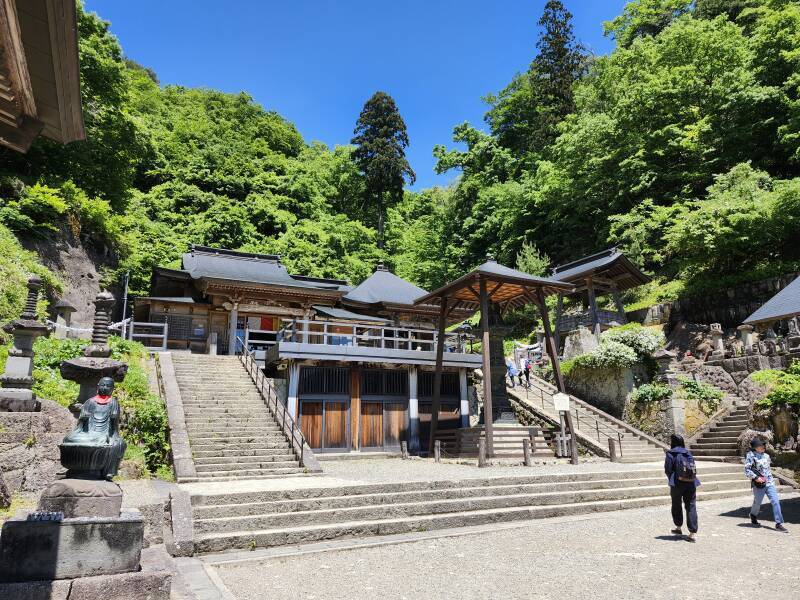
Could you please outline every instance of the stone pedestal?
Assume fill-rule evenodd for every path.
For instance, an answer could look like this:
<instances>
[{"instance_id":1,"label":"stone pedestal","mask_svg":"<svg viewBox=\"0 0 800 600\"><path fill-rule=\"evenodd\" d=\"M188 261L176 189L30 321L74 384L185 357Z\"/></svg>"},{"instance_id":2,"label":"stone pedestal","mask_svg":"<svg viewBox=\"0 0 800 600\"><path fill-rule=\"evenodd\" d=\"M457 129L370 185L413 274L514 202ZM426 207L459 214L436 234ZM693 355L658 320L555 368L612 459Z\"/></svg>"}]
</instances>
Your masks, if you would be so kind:
<instances>
[{"instance_id":1,"label":"stone pedestal","mask_svg":"<svg viewBox=\"0 0 800 600\"><path fill-rule=\"evenodd\" d=\"M44 490L40 498L38 510L46 512L62 512L67 518L90 517L119 517L122 505L122 491L119 485L110 481L104 481L80 479L63 479L54 482Z\"/></svg>"},{"instance_id":2,"label":"stone pedestal","mask_svg":"<svg viewBox=\"0 0 800 600\"><path fill-rule=\"evenodd\" d=\"M508 425L519 425L516 415L509 401L506 389L506 384L508 379L503 346L503 340L507 332L507 328L495 325L492 329L490 335L490 345L489 349L490 355L493 423Z\"/></svg>"},{"instance_id":3,"label":"stone pedestal","mask_svg":"<svg viewBox=\"0 0 800 600\"><path fill-rule=\"evenodd\" d=\"M138 510L129 510L116 517L90 517L66 518L62 521L32 521L16 518L5 521L0 538L0 582L14 582L67 579L138 571L144 535L144 520Z\"/></svg>"}]
</instances>

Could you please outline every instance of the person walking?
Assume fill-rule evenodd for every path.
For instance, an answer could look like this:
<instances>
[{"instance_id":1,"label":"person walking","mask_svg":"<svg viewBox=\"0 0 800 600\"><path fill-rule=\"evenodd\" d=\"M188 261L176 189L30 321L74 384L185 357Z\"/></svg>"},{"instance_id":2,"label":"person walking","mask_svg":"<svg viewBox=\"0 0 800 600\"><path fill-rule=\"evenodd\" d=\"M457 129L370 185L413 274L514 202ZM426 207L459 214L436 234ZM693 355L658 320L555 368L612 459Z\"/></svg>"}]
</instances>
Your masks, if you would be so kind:
<instances>
[{"instance_id":1,"label":"person walking","mask_svg":"<svg viewBox=\"0 0 800 600\"><path fill-rule=\"evenodd\" d=\"M788 532L784 525L781 508L774 477L771 472L771 458L765 451L765 442L759 438L754 438L751 443L751 450L747 453L744 466L746 476L750 479L754 498L750 513L751 523L755 526L760 526L758 518L764 496L767 496L772 507L776 530L782 532Z\"/></svg>"},{"instance_id":2,"label":"person walking","mask_svg":"<svg viewBox=\"0 0 800 600\"><path fill-rule=\"evenodd\" d=\"M670 442L671 449L666 453L664 469L669 482L671 499L671 512L675 528L670 531L676 535L683 535L682 528L684 520L683 509L686 513L686 522L689 532L687 540L695 543L695 537L698 530L698 520L696 506L696 488L701 484L697 477L695 460L691 453L686 449L684 439L679 435L672 435Z\"/></svg>"},{"instance_id":3,"label":"person walking","mask_svg":"<svg viewBox=\"0 0 800 600\"><path fill-rule=\"evenodd\" d=\"M532 369L530 358L526 356L524 360L524 373L526 381L527 387L530 387L530 379L531 367Z\"/></svg>"},{"instance_id":4,"label":"person walking","mask_svg":"<svg viewBox=\"0 0 800 600\"><path fill-rule=\"evenodd\" d=\"M519 385L523 387L523 377L525 373L525 360L526 360L524 355L520 355L519 363L518 375Z\"/></svg>"},{"instance_id":5,"label":"person walking","mask_svg":"<svg viewBox=\"0 0 800 600\"><path fill-rule=\"evenodd\" d=\"M514 378L517 374L517 370L511 358L506 358L507 375L510 381L510 386L512 389L515 388L515 383Z\"/></svg>"}]
</instances>

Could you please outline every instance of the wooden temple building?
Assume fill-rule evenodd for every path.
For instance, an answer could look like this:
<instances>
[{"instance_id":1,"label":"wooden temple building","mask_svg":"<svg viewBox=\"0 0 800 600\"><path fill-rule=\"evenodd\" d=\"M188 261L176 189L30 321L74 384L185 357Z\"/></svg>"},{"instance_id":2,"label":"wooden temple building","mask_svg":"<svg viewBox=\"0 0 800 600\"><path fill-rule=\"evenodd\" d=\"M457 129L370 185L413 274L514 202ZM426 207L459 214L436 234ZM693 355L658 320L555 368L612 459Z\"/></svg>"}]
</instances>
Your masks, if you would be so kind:
<instances>
[{"instance_id":1,"label":"wooden temple building","mask_svg":"<svg viewBox=\"0 0 800 600\"><path fill-rule=\"evenodd\" d=\"M67 143L85 138L81 99L76 10L75 0L0 0L0 144L20 152L26 152L36 137L41 135L58 142Z\"/></svg>"},{"instance_id":2,"label":"wooden temple building","mask_svg":"<svg viewBox=\"0 0 800 600\"><path fill-rule=\"evenodd\" d=\"M427 439L433 396L437 335L435 328L439 307L417 301L428 293L379 266L371 276L354 288L341 280L290 274L277 256L196 246L183 255L180 269L155 268L152 274L151 296L135 299L133 337L147 340L147 327L163 330L165 348L202 353L233 354L245 346L254 352L260 364L276 381L290 413L298 420L309 443L316 452L395 450L406 440L412 453L420 448L420 439ZM457 334L444 334L439 419L440 428L449 429L469 426L468 386L472 372L481 365L481 355L467 353L464 339ZM457 323L470 313L462 309L450 312L447 323Z\"/></svg>"},{"instance_id":3,"label":"wooden temple building","mask_svg":"<svg viewBox=\"0 0 800 600\"><path fill-rule=\"evenodd\" d=\"M611 327L627 323L624 307L621 298L621 292L650 282L651 278L644 273L616 248L611 248L556 267L552 271L551 278L557 281L573 284L573 289L566 293L559 293L556 311L556 345L558 346L563 335L582 327L589 328L598 339L601 332ZM583 305L583 310L564 314L564 298L579 298ZM597 299L600 295L610 295L613 300L615 310L605 310L598 308Z\"/></svg>"}]
</instances>

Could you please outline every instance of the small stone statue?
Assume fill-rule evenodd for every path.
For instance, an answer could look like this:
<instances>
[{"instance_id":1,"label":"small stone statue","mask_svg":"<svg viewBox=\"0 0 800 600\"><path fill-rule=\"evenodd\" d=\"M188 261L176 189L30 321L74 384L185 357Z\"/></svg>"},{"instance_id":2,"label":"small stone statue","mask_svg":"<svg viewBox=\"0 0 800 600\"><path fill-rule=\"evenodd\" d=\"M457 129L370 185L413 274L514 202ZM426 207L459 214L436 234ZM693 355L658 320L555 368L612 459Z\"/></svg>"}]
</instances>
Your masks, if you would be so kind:
<instances>
[{"instance_id":1,"label":"small stone statue","mask_svg":"<svg viewBox=\"0 0 800 600\"><path fill-rule=\"evenodd\" d=\"M60 447L62 465L68 469L67 477L72 478L97 479L111 479L117 472L126 448L126 444L119 434L120 405L113 396L114 382L111 377L102 377L98 383L97 395L87 400L82 406L75 429L65 437Z\"/></svg>"}]
</instances>

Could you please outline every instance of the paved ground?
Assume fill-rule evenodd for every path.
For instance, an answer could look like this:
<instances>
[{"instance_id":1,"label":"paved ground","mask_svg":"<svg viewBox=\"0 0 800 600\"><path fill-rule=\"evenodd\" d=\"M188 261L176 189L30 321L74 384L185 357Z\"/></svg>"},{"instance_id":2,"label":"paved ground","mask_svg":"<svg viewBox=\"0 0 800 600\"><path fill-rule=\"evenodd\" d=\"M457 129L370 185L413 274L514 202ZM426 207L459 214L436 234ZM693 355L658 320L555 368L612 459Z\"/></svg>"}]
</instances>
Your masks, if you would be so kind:
<instances>
[{"instance_id":1,"label":"paved ground","mask_svg":"<svg viewBox=\"0 0 800 600\"><path fill-rule=\"evenodd\" d=\"M763 507L764 528L750 528L746 515L747 497L699 504L701 535L693 545L669 534L671 526L668 507L661 507L501 526L412 534L392 539L347 540L318 545L242 554L209 556L202 559L211 581L224 589L204 596L239 600L274 599L371 599L508 598L645 599L690 599L787 598L796 597L800 577L800 495L784 500L784 511L791 534L781 534L772 529L770 507Z\"/></svg>"}]
</instances>

